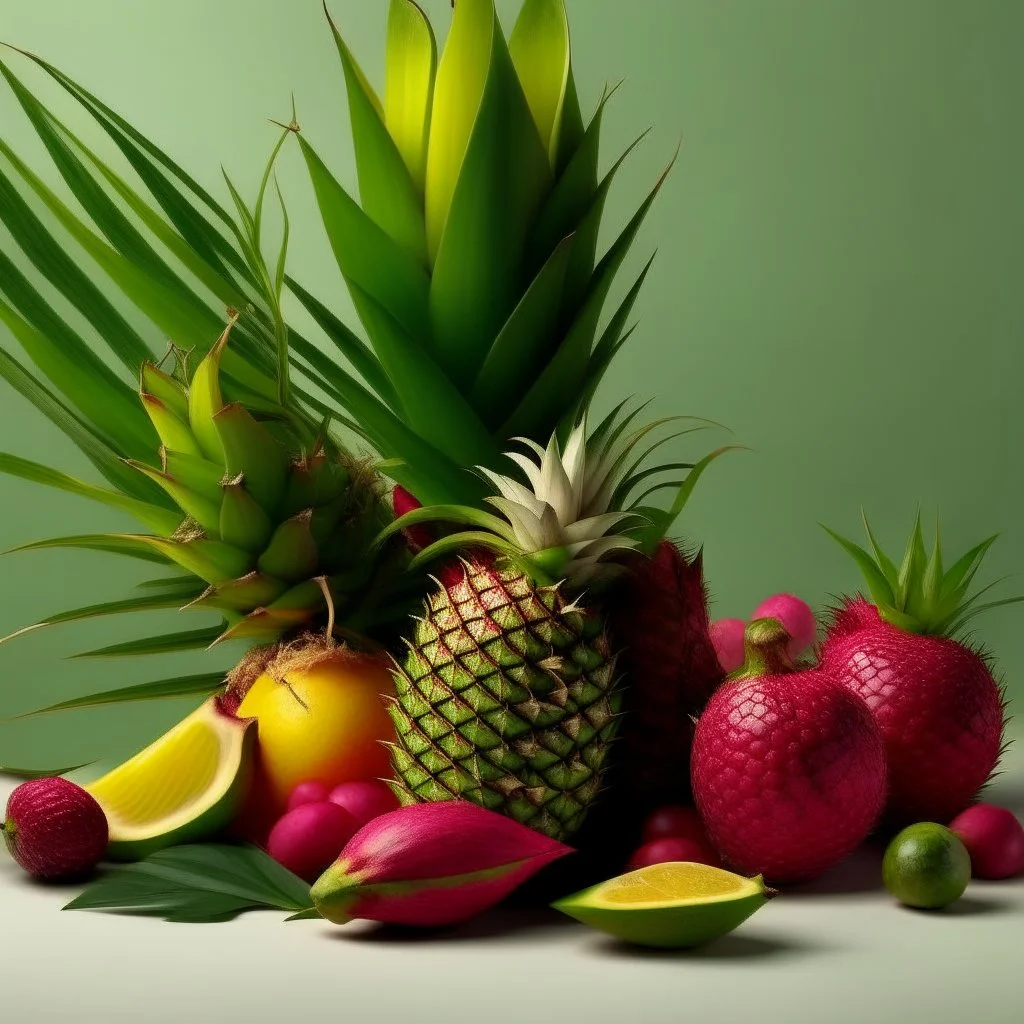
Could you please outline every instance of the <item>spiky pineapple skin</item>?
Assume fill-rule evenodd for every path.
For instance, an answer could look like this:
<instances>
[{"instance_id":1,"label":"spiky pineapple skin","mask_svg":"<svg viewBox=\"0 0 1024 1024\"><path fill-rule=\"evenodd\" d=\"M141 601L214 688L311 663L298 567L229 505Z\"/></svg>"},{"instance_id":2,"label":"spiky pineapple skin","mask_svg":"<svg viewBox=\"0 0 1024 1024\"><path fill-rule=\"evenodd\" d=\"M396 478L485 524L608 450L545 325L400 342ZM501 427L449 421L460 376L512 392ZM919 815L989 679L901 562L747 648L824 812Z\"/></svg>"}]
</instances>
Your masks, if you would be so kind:
<instances>
[{"instance_id":1,"label":"spiky pineapple skin","mask_svg":"<svg viewBox=\"0 0 1024 1024\"><path fill-rule=\"evenodd\" d=\"M689 558L672 542L662 541L651 557L638 557L631 562L629 572L609 606L609 624L614 643L621 653L619 663L623 672L626 716L622 738L623 771L631 802L639 810L690 798L690 755L695 717L726 678L712 644L701 553Z\"/></svg>"},{"instance_id":2,"label":"spiky pineapple skin","mask_svg":"<svg viewBox=\"0 0 1024 1024\"><path fill-rule=\"evenodd\" d=\"M835 613L820 652L820 661L843 685L866 701L885 738L889 775L887 818L894 824L925 820L947 823L971 802L996 769L1003 741L1004 713L1002 694L983 656L951 638L911 634L882 620L876 607L861 599L847 601Z\"/></svg>"},{"instance_id":3,"label":"spiky pineapple skin","mask_svg":"<svg viewBox=\"0 0 1024 1024\"><path fill-rule=\"evenodd\" d=\"M403 804L465 799L506 815L561 842L574 836L601 790L608 749L617 731L621 696L616 683L615 660L599 614L568 602L558 587L539 587L518 570L500 569L484 559L469 559L447 573L427 599L424 614L407 640L408 654L395 668L396 695L390 707L398 739L392 750L396 792Z\"/></svg>"}]
</instances>

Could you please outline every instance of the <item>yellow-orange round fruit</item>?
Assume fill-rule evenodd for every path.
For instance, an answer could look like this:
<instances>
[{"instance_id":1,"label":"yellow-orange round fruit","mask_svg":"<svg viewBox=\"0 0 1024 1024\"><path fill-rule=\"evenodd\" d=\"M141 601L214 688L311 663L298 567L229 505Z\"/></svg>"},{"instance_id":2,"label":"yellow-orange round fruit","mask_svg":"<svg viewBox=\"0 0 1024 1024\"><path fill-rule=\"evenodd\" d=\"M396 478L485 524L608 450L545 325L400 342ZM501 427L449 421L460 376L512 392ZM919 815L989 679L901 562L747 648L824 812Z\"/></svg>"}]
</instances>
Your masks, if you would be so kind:
<instances>
[{"instance_id":1,"label":"yellow-orange round fruit","mask_svg":"<svg viewBox=\"0 0 1024 1024\"><path fill-rule=\"evenodd\" d=\"M388 663L382 658L360 655L345 648L327 646L286 653L269 665L248 690L237 710L238 717L257 719L259 765L249 808L261 819L282 814L292 789L301 782L318 781L331 788L343 782L391 777L390 754L384 743L396 738L384 697L394 694Z\"/></svg>"}]
</instances>

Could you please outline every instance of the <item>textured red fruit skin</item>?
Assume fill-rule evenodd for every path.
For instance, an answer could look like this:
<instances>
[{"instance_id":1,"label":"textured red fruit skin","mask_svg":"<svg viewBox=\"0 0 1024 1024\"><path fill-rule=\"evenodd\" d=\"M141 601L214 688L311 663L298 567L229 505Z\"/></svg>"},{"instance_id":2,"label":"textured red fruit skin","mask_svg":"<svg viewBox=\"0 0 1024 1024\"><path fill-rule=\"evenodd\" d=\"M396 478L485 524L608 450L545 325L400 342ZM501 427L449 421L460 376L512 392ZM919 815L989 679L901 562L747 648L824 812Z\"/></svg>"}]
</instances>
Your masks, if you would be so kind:
<instances>
[{"instance_id":1,"label":"textured red fruit skin","mask_svg":"<svg viewBox=\"0 0 1024 1024\"><path fill-rule=\"evenodd\" d=\"M968 808L951 821L948 826L963 842L970 856L973 876L980 879L997 880L1014 877L1024 872L1024 827L1009 809L985 803L979 803Z\"/></svg>"},{"instance_id":2,"label":"textured red fruit skin","mask_svg":"<svg viewBox=\"0 0 1024 1024\"><path fill-rule=\"evenodd\" d=\"M634 870L656 864L672 862L682 862L701 863L716 867L721 866L717 854L706 845L688 838L676 836L656 839L646 843L637 850L630 859L627 870Z\"/></svg>"},{"instance_id":3,"label":"textured red fruit skin","mask_svg":"<svg viewBox=\"0 0 1024 1024\"><path fill-rule=\"evenodd\" d=\"M103 858L108 842L108 823L98 802L87 791L67 780L58 777L29 781L15 789L8 800L4 830L7 846L16 862L33 877L52 881L74 879L92 870Z\"/></svg>"},{"instance_id":4,"label":"textured red fruit skin","mask_svg":"<svg viewBox=\"0 0 1024 1024\"><path fill-rule=\"evenodd\" d=\"M692 716L698 713L726 677L711 641L701 553L688 560L674 543L662 541L651 558L638 558L630 564L631 572L610 603L609 620L626 686L621 755L625 762L625 782L641 812L665 803L689 800L688 786Z\"/></svg>"},{"instance_id":5,"label":"textured red fruit skin","mask_svg":"<svg viewBox=\"0 0 1024 1024\"><path fill-rule=\"evenodd\" d=\"M417 927L442 927L458 924L499 903L528 878L553 861L574 852L569 848L502 815L463 800L406 806L377 817L360 829L345 847L336 861L313 886L314 901L325 917L338 922L360 919Z\"/></svg>"},{"instance_id":6,"label":"textured red fruit skin","mask_svg":"<svg viewBox=\"0 0 1024 1024\"><path fill-rule=\"evenodd\" d=\"M725 860L745 875L763 874L770 882L785 883L812 879L847 856L865 839L877 821L885 800L886 769L884 744L877 726L863 702L818 670L772 675L729 683L715 694L697 723L693 749L692 782L696 803L715 847Z\"/></svg>"},{"instance_id":7,"label":"textured red fruit skin","mask_svg":"<svg viewBox=\"0 0 1024 1024\"><path fill-rule=\"evenodd\" d=\"M889 769L889 795L886 814L894 824L925 820L947 822L969 805L994 770L1000 755L1004 722L1001 692L982 656L950 638L914 635L883 621L876 608L860 598L846 602L834 616L820 654L821 665L841 683L865 701L878 722L885 739Z\"/></svg>"}]
</instances>

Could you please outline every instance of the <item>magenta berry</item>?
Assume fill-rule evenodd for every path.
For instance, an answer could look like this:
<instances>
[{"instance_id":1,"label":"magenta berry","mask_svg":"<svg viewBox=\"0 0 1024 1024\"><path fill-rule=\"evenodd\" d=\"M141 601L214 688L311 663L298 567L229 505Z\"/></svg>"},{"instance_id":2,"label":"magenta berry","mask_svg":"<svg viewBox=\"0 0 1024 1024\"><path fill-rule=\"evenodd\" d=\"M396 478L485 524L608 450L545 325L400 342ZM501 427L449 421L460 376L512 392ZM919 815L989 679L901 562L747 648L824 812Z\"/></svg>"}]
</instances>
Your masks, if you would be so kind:
<instances>
[{"instance_id":1,"label":"magenta berry","mask_svg":"<svg viewBox=\"0 0 1024 1024\"><path fill-rule=\"evenodd\" d=\"M306 804L324 802L328 800L330 789L326 784L318 781L307 781L298 784L292 791L287 802L286 810L289 811Z\"/></svg>"},{"instance_id":2,"label":"magenta berry","mask_svg":"<svg viewBox=\"0 0 1024 1024\"><path fill-rule=\"evenodd\" d=\"M641 846L631 857L628 866L628 870L634 870L660 863L677 862L701 863L713 866L720 866L720 861L708 845L689 838L678 836L671 836L650 841Z\"/></svg>"},{"instance_id":3,"label":"magenta berry","mask_svg":"<svg viewBox=\"0 0 1024 1024\"><path fill-rule=\"evenodd\" d=\"M993 880L1010 878L1024 872L1024 827L1011 811L1005 808L985 803L978 803L961 812L948 826L957 835L969 852L974 877Z\"/></svg>"},{"instance_id":4,"label":"magenta berry","mask_svg":"<svg viewBox=\"0 0 1024 1024\"><path fill-rule=\"evenodd\" d=\"M382 782L370 780L357 780L339 784L331 790L328 799L342 807L351 814L358 828L379 816L395 809L399 806L399 801L389 786Z\"/></svg>"},{"instance_id":5,"label":"magenta berry","mask_svg":"<svg viewBox=\"0 0 1024 1024\"><path fill-rule=\"evenodd\" d=\"M355 821L345 809L331 802L325 801L301 805L285 813L272 828L266 845L270 855L283 866L305 880L312 882L332 863L357 830Z\"/></svg>"},{"instance_id":6,"label":"magenta berry","mask_svg":"<svg viewBox=\"0 0 1024 1024\"><path fill-rule=\"evenodd\" d=\"M79 786L63 778L55 777L26 782L13 791L8 801L3 831L8 848L16 862L33 877L54 881L78 878L92 870L104 856L108 841L108 824L102 808L92 796Z\"/></svg>"},{"instance_id":7,"label":"magenta berry","mask_svg":"<svg viewBox=\"0 0 1024 1024\"><path fill-rule=\"evenodd\" d=\"M806 602L792 594L780 593L768 598L759 605L751 616L750 621L765 618L773 618L780 621L792 639L788 649L789 655L794 658L798 657L814 643L817 635L817 622L814 612Z\"/></svg>"},{"instance_id":8,"label":"magenta berry","mask_svg":"<svg viewBox=\"0 0 1024 1024\"><path fill-rule=\"evenodd\" d=\"M737 617L716 620L710 624L709 630L711 642L723 671L730 673L740 668L744 660L744 638L745 622Z\"/></svg>"}]
</instances>

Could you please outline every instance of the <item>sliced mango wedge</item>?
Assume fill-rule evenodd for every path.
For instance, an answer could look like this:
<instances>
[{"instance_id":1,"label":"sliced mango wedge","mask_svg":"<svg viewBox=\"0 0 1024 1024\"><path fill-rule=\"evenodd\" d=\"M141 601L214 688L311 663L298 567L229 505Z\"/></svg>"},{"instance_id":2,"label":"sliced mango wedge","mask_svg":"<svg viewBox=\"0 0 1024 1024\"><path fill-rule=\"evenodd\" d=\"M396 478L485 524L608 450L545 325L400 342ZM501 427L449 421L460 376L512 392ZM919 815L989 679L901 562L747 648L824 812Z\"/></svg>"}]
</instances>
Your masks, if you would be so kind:
<instances>
[{"instance_id":1,"label":"sliced mango wedge","mask_svg":"<svg viewBox=\"0 0 1024 1024\"><path fill-rule=\"evenodd\" d=\"M107 817L109 829L108 858L116 860L139 860L164 847L209 838L224 829L235 817L251 786L256 737L256 719L240 719L223 708L215 696L145 749L85 788L99 802Z\"/></svg>"},{"instance_id":2,"label":"sliced mango wedge","mask_svg":"<svg viewBox=\"0 0 1024 1024\"><path fill-rule=\"evenodd\" d=\"M759 909L775 892L766 888L761 877L748 878L716 867L690 862L671 862L651 866L627 873L561 899L552 904L554 908L596 929L633 944L666 948L689 948L703 945L733 930Z\"/></svg>"}]
</instances>

